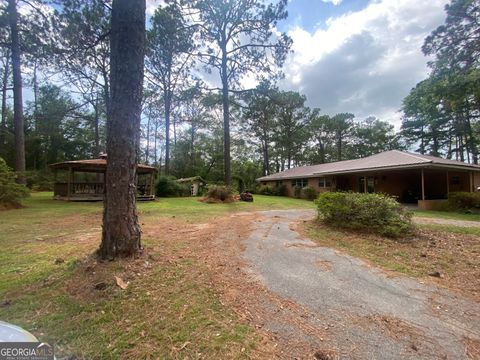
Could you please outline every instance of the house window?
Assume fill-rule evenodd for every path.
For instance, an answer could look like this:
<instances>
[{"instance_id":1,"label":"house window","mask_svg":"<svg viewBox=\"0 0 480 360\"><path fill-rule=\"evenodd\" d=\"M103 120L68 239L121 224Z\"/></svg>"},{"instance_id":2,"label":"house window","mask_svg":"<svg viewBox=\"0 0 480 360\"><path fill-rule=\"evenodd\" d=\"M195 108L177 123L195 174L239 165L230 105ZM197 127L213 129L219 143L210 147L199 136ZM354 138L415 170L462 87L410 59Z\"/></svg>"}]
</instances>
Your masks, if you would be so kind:
<instances>
[{"instance_id":1,"label":"house window","mask_svg":"<svg viewBox=\"0 0 480 360\"><path fill-rule=\"evenodd\" d=\"M330 178L322 177L320 178L319 179L319 187L322 188L327 188L331 187L331 180Z\"/></svg>"},{"instance_id":2,"label":"house window","mask_svg":"<svg viewBox=\"0 0 480 360\"><path fill-rule=\"evenodd\" d=\"M458 176L453 176L452 175L450 184L453 185L460 185L460 177Z\"/></svg>"},{"instance_id":3,"label":"house window","mask_svg":"<svg viewBox=\"0 0 480 360\"><path fill-rule=\"evenodd\" d=\"M307 186L308 184L308 179L304 178L302 179L293 179L292 182L292 186L295 187L299 187L303 188Z\"/></svg>"}]
</instances>

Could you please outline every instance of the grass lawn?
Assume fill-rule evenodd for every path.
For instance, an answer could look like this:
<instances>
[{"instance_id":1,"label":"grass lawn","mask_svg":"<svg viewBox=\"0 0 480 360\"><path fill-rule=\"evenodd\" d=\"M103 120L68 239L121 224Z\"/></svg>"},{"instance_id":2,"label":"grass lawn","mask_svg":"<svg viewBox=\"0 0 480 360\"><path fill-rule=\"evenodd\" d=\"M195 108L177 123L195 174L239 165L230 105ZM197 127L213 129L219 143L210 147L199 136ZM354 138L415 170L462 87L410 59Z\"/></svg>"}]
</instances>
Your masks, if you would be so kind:
<instances>
[{"instance_id":1,"label":"grass lawn","mask_svg":"<svg viewBox=\"0 0 480 360\"><path fill-rule=\"evenodd\" d=\"M418 217L435 218L450 219L455 220L478 221L480 222L480 214L468 214L455 212L437 211L414 210L414 215Z\"/></svg>"},{"instance_id":2,"label":"grass lawn","mask_svg":"<svg viewBox=\"0 0 480 360\"><path fill-rule=\"evenodd\" d=\"M194 198L173 198L139 204L140 218L144 232L142 239L148 251L136 261L97 262L91 254L98 248L101 234L102 203L72 203L51 200L51 193L36 193L25 201L26 208L0 212L0 319L17 324L32 332L42 340L54 343L59 356L74 355L82 359L202 358L234 358L251 357L258 345L258 338L254 330L221 301L221 296L212 281L212 269L196 256L190 239L195 233L197 224L210 223L217 217L233 213L272 209L313 208L313 203L302 200L276 197L255 196L255 203L205 204ZM114 274L130 284L124 291L115 285Z\"/></svg>"}]
</instances>

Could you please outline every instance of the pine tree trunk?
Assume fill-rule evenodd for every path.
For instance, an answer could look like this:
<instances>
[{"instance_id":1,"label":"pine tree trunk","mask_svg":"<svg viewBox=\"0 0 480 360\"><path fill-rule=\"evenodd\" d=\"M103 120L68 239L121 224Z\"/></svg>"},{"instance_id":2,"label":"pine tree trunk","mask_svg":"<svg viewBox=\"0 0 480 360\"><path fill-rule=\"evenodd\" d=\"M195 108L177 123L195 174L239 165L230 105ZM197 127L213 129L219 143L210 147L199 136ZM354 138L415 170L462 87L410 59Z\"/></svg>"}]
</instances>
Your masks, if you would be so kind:
<instances>
[{"instance_id":1,"label":"pine tree trunk","mask_svg":"<svg viewBox=\"0 0 480 360\"><path fill-rule=\"evenodd\" d=\"M11 34L11 51L12 61L13 83L14 105L14 123L15 145L15 170L18 174L17 181L20 184L26 184L25 171L25 141L24 128L23 105L23 98L22 93L23 91L21 69L21 55L19 34L18 27L18 16L16 0L8 0L8 6L9 22Z\"/></svg>"},{"instance_id":2,"label":"pine tree trunk","mask_svg":"<svg viewBox=\"0 0 480 360\"><path fill-rule=\"evenodd\" d=\"M164 102L165 120L165 142L166 140L165 147L165 174L169 176L170 158L170 105L171 107L170 100L170 93L166 88L164 91L164 98L165 104Z\"/></svg>"},{"instance_id":3,"label":"pine tree trunk","mask_svg":"<svg viewBox=\"0 0 480 360\"><path fill-rule=\"evenodd\" d=\"M229 100L229 93L227 67L227 54L226 43L222 50L221 78L222 82L222 95L223 117L224 143L224 182L228 187L231 183L231 177L230 154L230 123Z\"/></svg>"},{"instance_id":4,"label":"pine tree trunk","mask_svg":"<svg viewBox=\"0 0 480 360\"><path fill-rule=\"evenodd\" d=\"M99 250L100 256L104 259L135 256L141 248L140 231L136 206L136 192L137 175L136 166L138 157L141 105L143 85L145 39L145 0L113 0L112 6L111 47L110 63L111 67L110 82L111 90L110 107L107 117L107 151L108 157L106 174L102 242Z\"/></svg>"},{"instance_id":5,"label":"pine tree trunk","mask_svg":"<svg viewBox=\"0 0 480 360\"><path fill-rule=\"evenodd\" d=\"M7 130L6 120L7 116L7 93L8 81L10 70L9 68L10 64L10 53L8 52L5 58L5 64L4 71L2 79L2 97L1 114L0 139L0 148L3 148L5 146L5 142Z\"/></svg>"}]
</instances>

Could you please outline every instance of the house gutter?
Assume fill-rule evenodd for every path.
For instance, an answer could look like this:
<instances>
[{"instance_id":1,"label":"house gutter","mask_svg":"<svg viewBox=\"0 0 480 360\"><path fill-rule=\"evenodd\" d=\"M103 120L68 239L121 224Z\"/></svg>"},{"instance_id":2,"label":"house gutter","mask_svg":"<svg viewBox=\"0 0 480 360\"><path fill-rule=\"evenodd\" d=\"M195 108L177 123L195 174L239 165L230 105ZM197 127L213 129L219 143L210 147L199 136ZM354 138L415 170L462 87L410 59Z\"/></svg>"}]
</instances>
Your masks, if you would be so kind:
<instances>
[{"instance_id":1,"label":"house gutter","mask_svg":"<svg viewBox=\"0 0 480 360\"><path fill-rule=\"evenodd\" d=\"M465 164L465 166L459 165L453 165L439 164L431 162L426 163L411 165L396 166L378 167L367 168L348 170L342 170L325 172L321 172L315 173L308 175L304 175L280 177L274 177L265 179L261 178L256 179L257 182L262 182L286 180L304 178L313 178L331 175L349 174L370 172L399 170L428 168L433 169L437 168L444 169L454 169L464 171L480 171L480 166Z\"/></svg>"}]
</instances>

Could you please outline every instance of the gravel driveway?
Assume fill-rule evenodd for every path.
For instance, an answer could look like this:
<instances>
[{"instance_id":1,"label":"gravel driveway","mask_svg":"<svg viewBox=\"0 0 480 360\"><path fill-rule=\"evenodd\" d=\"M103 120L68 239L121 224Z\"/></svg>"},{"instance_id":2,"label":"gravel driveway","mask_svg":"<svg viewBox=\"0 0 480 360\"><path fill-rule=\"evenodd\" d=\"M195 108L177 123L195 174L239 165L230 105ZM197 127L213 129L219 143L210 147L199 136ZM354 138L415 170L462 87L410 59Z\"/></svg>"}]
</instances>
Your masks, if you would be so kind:
<instances>
[{"instance_id":1,"label":"gravel driveway","mask_svg":"<svg viewBox=\"0 0 480 360\"><path fill-rule=\"evenodd\" d=\"M309 239L303 239L291 228L294 223L312 218L315 214L311 211L290 210L261 212L253 231L247 240L244 255L254 275L270 290L282 297L293 301L308 309L311 314L308 319L311 326L325 331L327 345L334 349L337 357L341 359L469 359L478 355L480 343L480 304L431 285L423 284L417 280L401 276L393 276L373 267L362 261L329 248L319 247ZM273 323L268 325L273 332L291 331L291 329L277 328ZM325 344L312 344L324 348Z\"/></svg>"}]
</instances>

